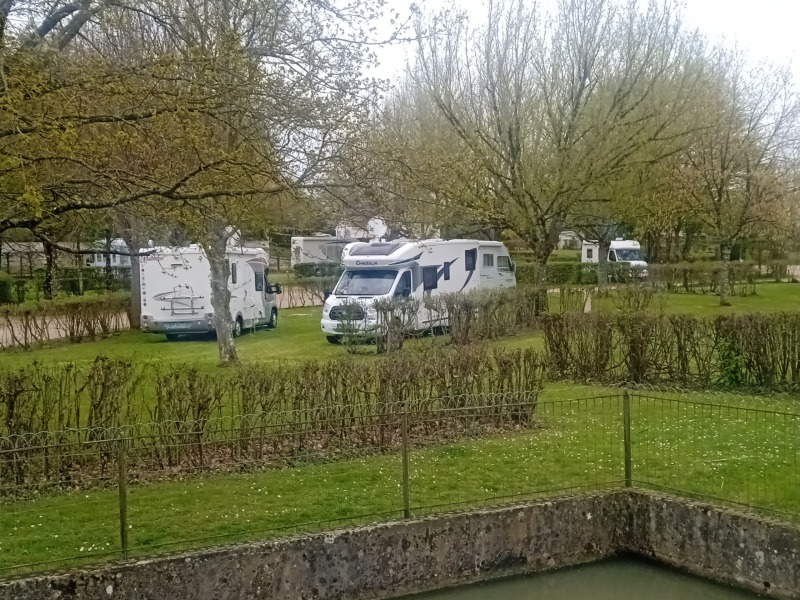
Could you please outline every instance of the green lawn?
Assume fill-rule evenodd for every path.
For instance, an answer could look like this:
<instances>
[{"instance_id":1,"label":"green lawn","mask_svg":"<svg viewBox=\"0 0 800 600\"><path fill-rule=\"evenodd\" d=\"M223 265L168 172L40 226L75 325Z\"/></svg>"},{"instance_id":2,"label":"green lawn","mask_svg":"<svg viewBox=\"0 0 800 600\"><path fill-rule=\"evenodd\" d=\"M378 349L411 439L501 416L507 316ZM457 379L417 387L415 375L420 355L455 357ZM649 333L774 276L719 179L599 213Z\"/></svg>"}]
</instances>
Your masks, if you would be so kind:
<instances>
[{"instance_id":1,"label":"green lawn","mask_svg":"<svg viewBox=\"0 0 800 600\"><path fill-rule=\"evenodd\" d=\"M748 312L767 312L796 311L800 310L800 284L784 283L770 283L761 283L756 286L756 295L746 296L733 296L731 307L722 307L719 303L719 296L710 293L706 294L690 294L680 293L657 295L652 302L652 308L656 309L663 305L665 311L669 313L691 313L700 316L712 317L717 315ZM610 297L595 300L592 307L596 310L618 310L619 302Z\"/></svg>"},{"instance_id":2,"label":"green lawn","mask_svg":"<svg viewBox=\"0 0 800 600\"><path fill-rule=\"evenodd\" d=\"M168 343L163 335L134 332L125 332L105 339L77 344L59 343L29 351L8 351L0 354L0 360L3 366L25 365L34 362L91 362L98 355L149 361L166 361L187 363L210 370L216 368L218 359L216 341L209 339L189 339ZM321 308L280 310L279 327L274 330L260 330L253 334L246 334L237 340L237 346L241 360L245 362L315 359L327 359L346 354L344 347L329 345L319 327L321 315Z\"/></svg>"},{"instance_id":3,"label":"green lawn","mask_svg":"<svg viewBox=\"0 0 800 600\"><path fill-rule=\"evenodd\" d=\"M35 362L89 362L99 355L133 358L137 360L164 361L187 363L209 370L216 369L218 348L212 339L169 342L161 335L126 332L103 340L75 344L58 343L30 351L8 351L0 353L0 365L5 366L27 365ZM321 308L281 310L279 327L275 330L261 330L254 334L243 335L237 342L241 361L248 363L307 359L324 360L348 355L345 347L329 345L319 327ZM800 284L786 284L764 283L757 287L757 296L734 297L732 307L720 307L718 297L711 294L672 294L656 297L653 301L654 308L663 302L666 312L686 312L706 316L743 312L800 311ZM540 333L532 332L511 337L498 343L519 347L531 344L541 346L542 341ZM617 311L619 304L612 297L593 300L593 310ZM408 344L441 343L446 341L427 338ZM551 310L558 310L558 293L551 297Z\"/></svg>"},{"instance_id":4,"label":"green lawn","mask_svg":"<svg viewBox=\"0 0 800 600\"><path fill-rule=\"evenodd\" d=\"M133 556L227 542L258 539L300 531L319 531L343 525L399 518L402 514L401 461L396 447L387 455L259 472L195 477L145 485L131 485L129 493L129 537ZM588 398L609 390L573 387L548 390L540 401L535 428L426 447L412 447L410 477L412 513L420 515L458 507L498 504L518 500L621 486L624 478L622 405L620 397ZM800 415L770 411L786 405L781 399L724 398L729 408L707 405L708 398L685 396L681 402L632 397L633 481L643 487L660 487L776 511L787 517L800 516L800 440L797 436ZM0 576L118 557L118 494L113 488L42 497L32 501L6 503L0 511Z\"/></svg>"}]
</instances>

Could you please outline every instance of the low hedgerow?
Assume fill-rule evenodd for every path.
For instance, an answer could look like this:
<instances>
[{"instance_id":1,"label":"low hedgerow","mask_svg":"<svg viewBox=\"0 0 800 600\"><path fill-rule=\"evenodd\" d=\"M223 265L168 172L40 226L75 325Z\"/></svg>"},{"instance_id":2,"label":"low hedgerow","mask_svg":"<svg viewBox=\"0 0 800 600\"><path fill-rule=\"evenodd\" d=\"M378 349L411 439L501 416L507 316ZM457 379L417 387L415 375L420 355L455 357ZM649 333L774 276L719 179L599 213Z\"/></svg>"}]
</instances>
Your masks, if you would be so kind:
<instances>
[{"instance_id":1,"label":"low hedgerow","mask_svg":"<svg viewBox=\"0 0 800 600\"><path fill-rule=\"evenodd\" d=\"M800 388L800 313L748 314L703 318L687 314L662 314L641 311L624 314L598 313L585 314L577 313L551 314L542 318L551 377L585 381L655 383L668 383L694 387L720 386L747 386L794 389Z\"/></svg>"},{"instance_id":2,"label":"low hedgerow","mask_svg":"<svg viewBox=\"0 0 800 600\"><path fill-rule=\"evenodd\" d=\"M9 347L29 348L33 345L55 339L66 339L72 342L95 339L101 336L128 328L128 311L130 304L130 294L122 292L99 296L71 297L51 301L29 302L23 304L0 306L0 325L4 330L4 335L0 336L0 348Z\"/></svg>"},{"instance_id":3,"label":"low hedgerow","mask_svg":"<svg viewBox=\"0 0 800 600\"><path fill-rule=\"evenodd\" d=\"M505 350L474 346L455 350L430 349L369 362L348 359L326 362L242 367L230 373L204 374L189 366L136 365L130 361L99 358L88 369L69 365L41 365L0 372L0 490L18 495L54 482L72 487L90 486L100 473L109 473L122 439L128 448L131 471L154 472L206 469L225 470L246 461L263 466L290 461L338 458L346 454L382 452L400 443L400 415L405 415L415 439L433 441L532 425L545 368L542 355L534 350ZM152 388L156 394L142 407L143 391Z\"/></svg>"}]
</instances>

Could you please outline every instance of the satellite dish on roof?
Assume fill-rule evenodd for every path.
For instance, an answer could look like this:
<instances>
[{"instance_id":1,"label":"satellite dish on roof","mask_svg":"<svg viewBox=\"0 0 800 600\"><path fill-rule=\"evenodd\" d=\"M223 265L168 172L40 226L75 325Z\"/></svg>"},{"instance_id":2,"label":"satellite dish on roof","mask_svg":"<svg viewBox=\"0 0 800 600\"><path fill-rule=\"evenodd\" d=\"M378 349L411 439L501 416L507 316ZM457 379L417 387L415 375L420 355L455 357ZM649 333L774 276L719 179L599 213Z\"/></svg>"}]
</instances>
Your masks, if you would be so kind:
<instances>
[{"instance_id":1,"label":"satellite dish on roof","mask_svg":"<svg viewBox=\"0 0 800 600\"><path fill-rule=\"evenodd\" d=\"M386 236L388 232L388 227L384 220L378 217L372 217L367 224L367 230L371 238L375 240L383 240Z\"/></svg>"}]
</instances>

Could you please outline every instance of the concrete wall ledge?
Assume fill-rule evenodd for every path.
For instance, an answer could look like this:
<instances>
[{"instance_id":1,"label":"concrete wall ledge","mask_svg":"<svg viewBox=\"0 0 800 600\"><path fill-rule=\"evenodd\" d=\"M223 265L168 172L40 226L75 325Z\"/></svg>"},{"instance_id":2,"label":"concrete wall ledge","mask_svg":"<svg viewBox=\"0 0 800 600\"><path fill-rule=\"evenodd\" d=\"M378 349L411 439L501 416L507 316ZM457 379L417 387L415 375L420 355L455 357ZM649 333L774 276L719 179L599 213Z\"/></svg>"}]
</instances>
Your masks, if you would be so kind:
<instances>
[{"instance_id":1,"label":"concrete wall ledge","mask_svg":"<svg viewBox=\"0 0 800 600\"><path fill-rule=\"evenodd\" d=\"M20 579L0 584L0 600L243 600L378 599L593 562L622 552L638 554L705 577L786 599L800 599L800 527L769 521L670 496L637 491L613 491L371 526L227 547L107 566L98 569Z\"/></svg>"}]
</instances>

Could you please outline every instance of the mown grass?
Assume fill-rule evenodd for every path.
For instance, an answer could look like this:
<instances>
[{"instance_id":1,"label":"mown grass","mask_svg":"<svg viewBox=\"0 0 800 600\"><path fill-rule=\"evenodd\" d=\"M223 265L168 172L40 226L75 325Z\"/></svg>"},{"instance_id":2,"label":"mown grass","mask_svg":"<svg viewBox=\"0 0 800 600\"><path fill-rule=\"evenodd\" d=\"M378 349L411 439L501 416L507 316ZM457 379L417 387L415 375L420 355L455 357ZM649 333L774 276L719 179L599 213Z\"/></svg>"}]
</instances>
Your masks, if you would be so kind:
<instances>
[{"instance_id":1,"label":"mown grass","mask_svg":"<svg viewBox=\"0 0 800 600\"><path fill-rule=\"evenodd\" d=\"M208 339L167 342L163 336L136 332L127 332L105 339L77 344L58 343L28 351L7 351L0 353L0 366L19 366L39 362L66 362L89 363L99 355L120 358L129 358L139 361L158 361L191 364L205 371L212 371L217 368L218 356L215 341ZM242 363L250 363L311 360L327 360L348 355L345 347L328 344L320 328L321 308L281 310L279 327L274 330L260 330L254 334L247 334L236 341ZM667 313L691 313L703 316L712 316L737 312L771 312L800 310L800 284L785 284L765 283L757 286L757 296L734 297L733 307L720 307L718 296L711 294L671 294L663 296L663 306ZM542 338L538 332L529 332L495 342L518 347L529 345L542 346ZM593 299L592 310L618 311L621 304L612 297ZM408 347L413 349L415 345L448 343L446 339L425 339L409 342ZM551 310L559 310L558 293L551 295ZM653 309L662 304L662 296L653 299Z\"/></svg>"},{"instance_id":2,"label":"mown grass","mask_svg":"<svg viewBox=\"0 0 800 600\"><path fill-rule=\"evenodd\" d=\"M132 556L237 541L263 539L292 532L327 530L341 525L399 518L402 514L401 459L396 449L389 454L323 464L306 464L284 469L227 475L209 475L129 487L129 533ZM622 400L612 389L559 387L543 393L535 428L437 445L412 448L410 478L412 512L417 516L465 506L488 505L575 492L620 487L624 480ZM778 410L787 406L784 399L706 397L690 394L657 400L631 397L633 477L636 486L664 488L777 512L784 517L800 516L800 463L799 414ZM5 504L0 511L0 575L119 557L118 494L113 487Z\"/></svg>"},{"instance_id":3,"label":"mown grass","mask_svg":"<svg viewBox=\"0 0 800 600\"><path fill-rule=\"evenodd\" d=\"M145 361L188 363L204 370L215 370L218 362L217 343L211 339L185 339L175 342L167 342L163 335L129 331L100 340L75 344L60 343L27 351L20 350L8 351L0 354L0 361L3 366L27 365L35 361L48 363L57 362L89 363L99 355ZM280 361L284 360L329 359L347 353L343 347L328 344L320 329L321 308L317 308L281 310L278 329L270 330L259 330L253 334L246 334L236 340L241 361L247 363Z\"/></svg>"},{"instance_id":4,"label":"mown grass","mask_svg":"<svg viewBox=\"0 0 800 600\"><path fill-rule=\"evenodd\" d=\"M719 296L713 293L679 293L656 295L652 301L651 310L662 308L668 313L689 313L701 316L711 317L735 313L800 311L800 284L767 282L757 284L755 295L732 297L732 306L720 307ZM621 303L615 299L612 292L611 297L594 299L593 310L619 311Z\"/></svg>"},{"instance_id":5,"label":"mown grass","mask_svg":"<svg viewBox=\"0 0 800 600\"><path fill-rule=\"evenodd\" d=\"M289 532L316 530L395 517L402 515L401 460L395 454L252 473L196 476L145 485L131 485L129 500L130 544L133 556L218 543L267 538ZM415 515L456 507L484 504L621 485L623 476L621 400L569 401L606 390L576 386L566 390L549 390L540 406L537 427L524 431L413 449L410 492ZM636 485L664 488L772 510L784 515L800 515L800 417L794 414L797 397L772 398L717 398L717 402L732 408L710 408L703 404L676 404L633 399L633 474ZM0 576L96 561L119 556L118 494L111 480L107 488L47 495L33 500L0 504ZM103 340L0 354L0 365L14 367L38 362L90 362L99 354L142 361L189 363L209 373L218 369L216 344L210 340L169 343L157 335L126 333ZM320 308L281 311L280 328L239 338L239 354L245 363L331 359L347 355L345 347L328 345L319 327ZM797 310L800 306L800 286L789 284L759 284L757 297L735 297L733 308L719 308L717 296L675 294L666 297L666 311L712 315L738 311ZM540 333L530 332L494 342L508 346L543 345ZM595 310L617 310L612 300L602 299L595 304ZM446 338L409 342L410 352L416 344L443 344ZM706 400L699 395L683 395L683 400Z\"/></svg>"}]
</instances>

